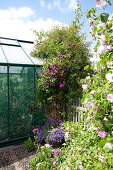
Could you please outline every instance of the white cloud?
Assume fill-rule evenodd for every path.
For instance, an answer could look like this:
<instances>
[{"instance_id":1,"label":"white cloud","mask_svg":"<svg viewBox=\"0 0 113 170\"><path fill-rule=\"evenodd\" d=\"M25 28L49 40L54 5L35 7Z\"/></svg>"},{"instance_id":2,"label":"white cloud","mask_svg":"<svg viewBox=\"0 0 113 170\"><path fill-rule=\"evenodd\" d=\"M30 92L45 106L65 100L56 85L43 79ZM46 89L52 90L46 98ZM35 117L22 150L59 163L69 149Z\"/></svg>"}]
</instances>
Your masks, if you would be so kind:
<instances>
[{"instance_id":1,"label":"white cloud","mask_svg":"<svg viewBox=\"0 0 113 170\"><path fill-rule=\"evenodd\" d=\"M33 16L31 17L35 16L35 12L30 8L24 7L20 8L17 9L15 8L11 8L4 10L0 10L0 37L5 37L18 39L29 40L34 41L35 37L33 30L36 30L37 32L50 30L52 27L53 26L58 25L62 25L63 23L57 20L54 20L50 18L48 18L45 20L41 18L40 18L33 20L29 17Z\"/></svg>"},{"instance_id":2,"label":"white cloud","mask_svg":"<svg viewBox=\"0 0 113 170\"><path fill-rule=\"evenodd\" d=\"M40 6L43 7L45 6L45 2L42 0L40 0Z\"/></svg>"},{"instance_id":3,"label":"white cloud","mask_svg":"<svg viewBox=\"0 0 113 170\"><path fill-rule=\"evenodd\" d=\"M77 9L77 1L75 0L54 0L54 4L57 8L58 7L59 10L63 12L66 12L70 10L74 10Z\"/></svg>"},{"instance_id":4,"label":"white cloud","mask_svg":"<svg viewBox=\"0 0 113 170\"><path fill-rule=\"evenodd\" d=\"M15 19L19 18L17 19L22 18L27 18L34 15L34 11L30 8L26 7L22 7L17 9L15 8L11 8L4 10L0 10L0 19L14 19L17 18Z\"/></svg>"}]
</instances>

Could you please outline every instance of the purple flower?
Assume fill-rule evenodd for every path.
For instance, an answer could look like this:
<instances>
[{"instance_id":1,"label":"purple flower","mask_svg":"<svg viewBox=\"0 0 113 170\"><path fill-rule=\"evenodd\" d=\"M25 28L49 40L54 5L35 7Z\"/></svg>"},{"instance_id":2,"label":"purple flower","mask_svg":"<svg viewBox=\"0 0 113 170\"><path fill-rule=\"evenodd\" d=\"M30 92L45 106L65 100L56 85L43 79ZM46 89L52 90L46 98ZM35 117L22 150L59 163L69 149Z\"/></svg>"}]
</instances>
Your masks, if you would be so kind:
<instances>
[{"instance_id":1,"label":"purple flower","mask_svg":"<svg viewBox=\"0 0 113 170\"><path fill-rule=\"evenodd\" d=\"M54 154L55 156L59 154L59 150L55 149Z\"/></svg>"},{"instance_id":2,"label":"purple flower","mask_svg":"<svg viewBox=\"0 0 113 170\"><path fill-rule=\"evenodd\" d=\"M64 87L65 85L64 81L63 83L61 82L60 82L60 88Z\"/></svg>"},{"instance_id":3,"label":"purple flower","mask_svg":"<svg viewBox=\"0 0 113 170\"><path fill-rule=\"evenodd\" d=\"M44 86L45 85L49 84L49 82L44 82Z\"/></svg>"},{"instance_id":4,"label":"purple flower","mask_svg":"<svg viewBox=\"0 0 113 170\"><path fill-rule=\"evenodd\" d=\"M72 62L75 64L77 63L73 60Z\"/></svg>"},{"instance_id":5,"label":"purple flower","mask_svg":"<svg viewBox=\"0 0 113 170\"><path fill-rule=\"evenodd\" d=\"M60 59L64 58L64 56L58 56L59 60Z\"/></svg>"},{"instance_id":6,"label":"purple flower","mask_svg":"<svg viewBox=\"0 0 113 170\"><path fill-rule=\"evenodd\" d=\"M70 44L69 45L72 49L74 46Z\"/></svg>"},{"instance_id":7,"label":"purple flower","mask_svg":"<svg viewBox=\"0 0 113 170\"><path fill-rule=\"evenodd\" d=\"M55 99L53 97L52 100L53 104L55 101Z\"/></svg>"},{"instance_id":8,"label":"purple flower","mask_svg":"<svg viewBox=\"0 0 113 170\"><path fill-rule=\"evenodd\" d=\"M33 110L33 107L31 106L30 105L29 109L32 113Z\"/></svg>"}]
</instances>

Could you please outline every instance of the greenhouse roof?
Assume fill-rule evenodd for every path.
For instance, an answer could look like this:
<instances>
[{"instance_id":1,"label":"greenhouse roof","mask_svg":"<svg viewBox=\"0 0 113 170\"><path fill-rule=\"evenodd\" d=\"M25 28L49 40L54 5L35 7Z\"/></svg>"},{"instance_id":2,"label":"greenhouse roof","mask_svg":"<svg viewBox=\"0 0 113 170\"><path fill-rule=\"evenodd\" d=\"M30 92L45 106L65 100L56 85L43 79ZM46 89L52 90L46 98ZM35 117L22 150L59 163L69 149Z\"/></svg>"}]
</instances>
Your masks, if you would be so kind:
<instances>
[{"instance_id":1,"label":"greenhouse roof","mask_svg":"<svg viewBox=\"0 0 113 170\"><path fill-rule=\"evenodd\" d=\"M22 43L27 44L33 44L33 42L32 41L28 41L15 39L0 37L0 65L43 65L43 61L40 59L35 58L30 56L30 55L27 54L22 45Z\"/></svg>"}]
</instances>

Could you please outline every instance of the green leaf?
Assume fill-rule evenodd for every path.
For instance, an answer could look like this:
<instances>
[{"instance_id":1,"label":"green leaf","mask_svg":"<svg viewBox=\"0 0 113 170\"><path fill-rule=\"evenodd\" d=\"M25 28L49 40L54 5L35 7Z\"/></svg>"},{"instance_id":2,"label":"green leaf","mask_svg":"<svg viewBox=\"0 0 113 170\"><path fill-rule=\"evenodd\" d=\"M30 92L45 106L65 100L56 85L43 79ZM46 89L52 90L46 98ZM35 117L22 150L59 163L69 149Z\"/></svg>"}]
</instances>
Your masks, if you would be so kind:
<instances>
[{"instance_id":1,"label":"green leaf","mask_svg":"<svg viewBox=\"0 0 113 170\"><path fill-rule=\"evenodd\" d=\"M105 23L106 22L107 22L109 15L108 13L102 13L100 16L101 22Z\"/></svg>"}]
</instances>

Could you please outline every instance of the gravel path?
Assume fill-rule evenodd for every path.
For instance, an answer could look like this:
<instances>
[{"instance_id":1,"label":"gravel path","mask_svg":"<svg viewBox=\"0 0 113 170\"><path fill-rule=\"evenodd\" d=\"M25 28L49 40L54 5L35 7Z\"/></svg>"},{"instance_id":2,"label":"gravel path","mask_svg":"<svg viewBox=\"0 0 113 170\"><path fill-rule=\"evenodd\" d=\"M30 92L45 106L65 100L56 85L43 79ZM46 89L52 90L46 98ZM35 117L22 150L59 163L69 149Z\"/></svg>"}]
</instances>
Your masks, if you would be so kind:
<instances>
[{"instance_id":1,"label":"gravel path","mask_svg":"<svg viewBox=\"0 0 113 170\"><path fill-rule=\"evenodd\" d=\"M26 152L22 145L17 145L19 146L14 146L2 148L0 148L0 170L29 170L29 161L33 158L34 158L36 154L36 150L32 152Z\"/></svg>"}]
</instances>

